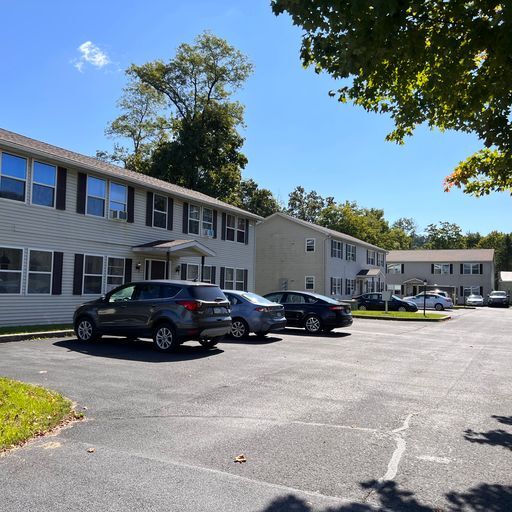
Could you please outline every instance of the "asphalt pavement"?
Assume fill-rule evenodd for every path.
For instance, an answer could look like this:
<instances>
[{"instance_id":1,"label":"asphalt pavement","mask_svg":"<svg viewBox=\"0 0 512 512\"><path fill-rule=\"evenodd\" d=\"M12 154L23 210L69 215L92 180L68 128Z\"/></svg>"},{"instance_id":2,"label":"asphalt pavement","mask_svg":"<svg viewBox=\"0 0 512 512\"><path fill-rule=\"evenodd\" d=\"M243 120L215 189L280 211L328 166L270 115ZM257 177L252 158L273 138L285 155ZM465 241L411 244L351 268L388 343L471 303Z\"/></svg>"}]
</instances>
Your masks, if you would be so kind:
<instances>
[{"instance_id":1,"label":"asphalt pavement","mask_svg":"<svg viewBox=\"0 0 512 512\"><path fill-rule=\"evenodd\" d=\"M363 512L379 510L417 512L512 512L512 310L457 310L448 322L424 324L355 319L353 326L322 337L310 337L300 330L290 330L263 340L228 341L209 351L191 342L175 354L157 353L147 341L130 342L108 338L96 343L82 343L72 338L0 343L0 375L53 388L73 400L87 418L51 436L40 438L0 458L0 512L81 511ZM233 461L241 453L248 459L242 464Z\"/></svg>"}]
</instances>

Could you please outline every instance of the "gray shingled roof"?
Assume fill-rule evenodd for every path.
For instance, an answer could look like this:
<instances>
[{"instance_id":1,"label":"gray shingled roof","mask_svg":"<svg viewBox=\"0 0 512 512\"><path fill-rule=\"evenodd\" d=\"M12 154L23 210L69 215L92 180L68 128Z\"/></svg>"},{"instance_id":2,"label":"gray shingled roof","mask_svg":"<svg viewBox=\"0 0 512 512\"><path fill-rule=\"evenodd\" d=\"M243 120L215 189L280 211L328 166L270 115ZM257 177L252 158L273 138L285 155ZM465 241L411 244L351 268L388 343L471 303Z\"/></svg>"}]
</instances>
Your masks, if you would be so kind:
<instances>
[{"instance_id":1,"label":"gray shingled roof","mask_svg":"<svg viewBox=\"0 0 512 512\"><path fill-rule=\"evenodd\" d=\"M256 220L263 218L204 194L170 183L105 162L96 158L84 155L55 146L0 128L0 144L8 147L12 150L20 150L35 154L41 157L45 156L60 163L64 166L69 166L99 173L118 178L150 189L164 192L189 201L194 200Z\"/></svg>"},{"instance_id":2,"label":"gray shingled roof","mask_svg":"<svg viewBox=\"0 0 512 512\"><path fill-rule=\"evenodd\" d=\"M311 229L324 233L324 234L333 238L344 240L362 245L368 248L386 252L386 250L380 247L373 245L361 240L346 234L317 225L285 214L280 212L277 212L263 220L263 222L276 216L280 216L281 217L305 226Z\"/></svg>"},{"instance_id":3,"label":"gray shingled roof","mask_svg":"<svg viewBox=\"0 0 512 512\"><path fill-rule=\"evenodd\" d=\"M474 262L493 261L494 257L494 249L455 249L447 250L441 249L439 250L398 250L389 252L387 258L387 263L414 262L435 262L439 263L458 262Z\"/></svg>"}]
</instances>

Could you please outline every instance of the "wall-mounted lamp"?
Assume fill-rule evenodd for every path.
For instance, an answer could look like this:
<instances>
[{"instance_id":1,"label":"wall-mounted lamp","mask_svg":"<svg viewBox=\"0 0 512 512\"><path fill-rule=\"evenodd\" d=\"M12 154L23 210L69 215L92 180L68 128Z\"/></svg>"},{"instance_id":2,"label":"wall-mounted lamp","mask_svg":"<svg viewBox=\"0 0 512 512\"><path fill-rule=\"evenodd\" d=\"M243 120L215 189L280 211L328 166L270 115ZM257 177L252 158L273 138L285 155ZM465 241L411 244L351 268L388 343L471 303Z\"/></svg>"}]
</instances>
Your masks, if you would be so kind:
<instances>
[{"instance_id":1,"label":"wall-mounted lamp","mask_svg":"<svg viewBox=\"0 0 512 512\"><path fill-rule=\"evenodd\" d=\"M176 269L175 267L175 272L178 273L181 271L181 265L177 265Z\"/></svg>"},{"instance_id":2,"label":"wall-mounted lamp","mask_svg":"<svg viewBox=\"0 0 512 512\"><path fill-rule=\"evenodd\" d=\"M137 262L135 266L136 270L139 271L141 270L142 266L141 262Z\"/></svg>"}]
</instances>

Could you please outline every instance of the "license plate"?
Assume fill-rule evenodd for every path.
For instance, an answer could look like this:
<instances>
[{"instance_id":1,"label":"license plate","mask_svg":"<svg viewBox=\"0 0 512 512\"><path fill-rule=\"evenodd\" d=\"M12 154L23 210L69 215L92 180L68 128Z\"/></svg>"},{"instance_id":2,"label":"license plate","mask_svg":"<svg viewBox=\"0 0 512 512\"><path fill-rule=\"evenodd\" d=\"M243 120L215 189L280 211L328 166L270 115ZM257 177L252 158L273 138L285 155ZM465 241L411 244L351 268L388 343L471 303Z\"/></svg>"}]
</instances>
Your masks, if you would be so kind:
<instances>
[{"instance_id":1,"label":"license plate","mask_svg":"<svg viewBox=\"0 0 512 512\"><path fill-rule=\"evenodd\" d=\"M214 307L213 309L213 313L216 314L224 314L226 313L226 309L222 307Z\"/></svg>"}]
</instances>

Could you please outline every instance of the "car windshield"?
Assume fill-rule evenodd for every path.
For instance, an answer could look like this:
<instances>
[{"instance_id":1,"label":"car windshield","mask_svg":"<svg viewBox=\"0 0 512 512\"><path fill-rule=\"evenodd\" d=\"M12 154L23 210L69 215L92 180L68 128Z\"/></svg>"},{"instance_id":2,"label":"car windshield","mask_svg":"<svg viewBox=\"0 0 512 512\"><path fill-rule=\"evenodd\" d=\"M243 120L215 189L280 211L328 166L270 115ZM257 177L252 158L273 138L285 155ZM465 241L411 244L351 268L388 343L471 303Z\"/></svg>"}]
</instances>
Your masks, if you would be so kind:
<instances>
[{"instance_id":1,"label":"car windshield","mask_svg":"<svg viewBox=\"0 0 512 512\"><path fill-rule=\"evenodd\" d=\"M245 292L241 294L241 296L250 302L254 304L259 304L268 305L273 304L275 303L259 295L255 294L251 292Z\"/></svg>"},{"instance_id":2,"label":"car windshield","mask_svg":"<svg viewBox=\"0 0 512 512\"><path fill-rule=\"evenodd\" d=\"M391 296L392 300L396 300L400 301L404 300L402 299L396 295L393 295Z\"/></svg>"},{"instance_id":3,"label":"car windshield","mask_svg":"<svg viewBox=\"0 0 512 512\"><path fill-rule=\"evenodd\" d=\"M481 295L477 295L473 294L471 295L467 298L474 299L482 299L482 296Z\"/></svg>"},{"instance_id":4,"label":"car windshield","mask_svg":"<svg viewBox=\"0 0 512 512\"><path fill-rule=\"evenodd\" d=\"M213 301L220 300L225 301L227 300L225 296L218 286L189 286L189 292L191 296L199 300L208 301Z\"/></svg>"},{"instance_id":5,"label":"car windshield","mask_svg":"<svg viewBox=\"0 0 512 512\"><path fill-rule=\"evenodd\" d=\"M490 295L494 297L507 297L506 292L502 291L494 291L493 293L492 291Z\"/></svg>"}]
</instances>

